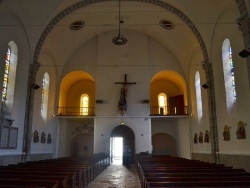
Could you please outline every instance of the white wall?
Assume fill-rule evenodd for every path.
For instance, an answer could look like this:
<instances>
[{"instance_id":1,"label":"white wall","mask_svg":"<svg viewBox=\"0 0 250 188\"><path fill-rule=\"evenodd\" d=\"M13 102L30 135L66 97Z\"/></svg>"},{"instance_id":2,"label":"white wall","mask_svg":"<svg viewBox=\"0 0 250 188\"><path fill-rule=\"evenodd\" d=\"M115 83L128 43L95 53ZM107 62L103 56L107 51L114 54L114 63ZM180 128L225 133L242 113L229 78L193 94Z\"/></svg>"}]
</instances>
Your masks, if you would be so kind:
<instances>
[{"instance_id":1,"label":"white wall","mask_svg":"<svg viewBox=\"0 0 250 188\"><path fill-rule=\"evenodd\" d=\"M99 153L104 153L108 154L110 150L110 138L112 130L113 129L121 123L121 118L98 117L95 119L94 130L94 153L98 154ZM146 118L129 118L123 117L122 120L123 121L125 125L129 126L134 132L135 136L135 153L138 153L148 151L151 153L152 148L151 145L151 134L150 123L151 125L150 119Z\"/></svg>"}]
</instances>

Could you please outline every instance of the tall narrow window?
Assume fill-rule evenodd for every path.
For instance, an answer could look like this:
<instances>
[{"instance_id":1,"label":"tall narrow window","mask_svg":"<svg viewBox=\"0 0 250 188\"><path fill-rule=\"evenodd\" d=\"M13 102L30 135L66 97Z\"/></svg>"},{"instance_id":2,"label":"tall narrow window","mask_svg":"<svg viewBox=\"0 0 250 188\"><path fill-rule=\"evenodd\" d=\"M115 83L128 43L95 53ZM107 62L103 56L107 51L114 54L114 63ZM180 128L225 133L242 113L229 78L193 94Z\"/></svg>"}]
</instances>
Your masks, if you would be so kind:
<instances>
[{"instance_id":1,"label":"tall narrow window","mask_svg":"<svg viewBox=\"0 0 250 188\"><path fill-rule=\"evenodd\" d=\"M9 75L10 63L10 59L11 51L10 47L8 47L5 60L5 64L4 77L2 91L2 102L5 102L7 99L7 91L8 85Z\"/></svg>"},{"instance_id":2,"label":"tall narrow window","mask_svg":"<svg viewBox=\"0 0 250 188\"><path fill-rule=\"evenodd\" d=\"M232 47L231 47L229 39L225 39L222 46L222 54L223 66L224 78L225 92L226 96L227 110L230 111L233 109L234 104L236 100L236 90L234 66L233 62L233 58Z\"/></svg>"},{"instance_id":3,"label":"tall narrow window","mask_svg":"<svg viewBox=\"0 0 250 188\"><path fill-rule=\"evenodd\" d=\"M159 113L159 114L164 115L168 114L167 104L167 100L166 100L167 98L165 93L160 93L158 96Z\"/></svg>"},{"instance_id":4,"label":"tall narrow window","mask_svg":"<svg viewBox=\"0 0 250 188\"><path fill-rule=\"evenodd\" d=\"M196 100L197 112L198 124L200 125L201 120L203 115L202 103L201 88L200 79L200 75L198 71L197 71L195 75L195 82L196 96Z\"/></svg>"},{"instance_id":5,"label":"tall narrow window","mask_svg":"<svg viewBox=\"0 0 250 188\"><path fill-rule=\"evenodd\" d=\"M49 75L47 72L44 74L42 86L42 93L41 108L41 115L45 121L47 118L48 104L49 88L49 84L50 80Z\"/></svg>"},{"instance_id":6,"label":"tall narrow window","mask_svg":"<svg viewBox=\"0 0 250 188\"><path fill-rule=\"evenodd\" d=\"M234 67L232 57L232 49L230 45L229 50L229 62L231 70L231 74L232 84L233 96L235 100L236 98L235 83L234 72Z\"/></svg>"},{"instance_id":7,"label":"tall narrow window","mask_svg":"<svg viewBox=\"0 0 250 188\"><path fill-rule=\"evenodd\" d=\"M89 101L89 96L87 94L83 94L81 95L80 104L80 114L83 115L88 115Z\"/></svg>"}]
</instances>

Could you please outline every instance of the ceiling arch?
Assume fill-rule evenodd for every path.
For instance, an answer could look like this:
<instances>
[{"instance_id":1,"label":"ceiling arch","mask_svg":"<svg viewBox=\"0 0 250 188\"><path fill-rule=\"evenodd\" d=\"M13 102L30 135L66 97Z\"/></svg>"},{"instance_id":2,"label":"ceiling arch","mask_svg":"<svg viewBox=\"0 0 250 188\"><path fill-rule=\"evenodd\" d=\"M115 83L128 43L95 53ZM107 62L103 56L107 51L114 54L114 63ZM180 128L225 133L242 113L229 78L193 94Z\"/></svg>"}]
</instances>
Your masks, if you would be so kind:
<instances>
[{"instance_id":1,"label":"ceiling arch","mask_svg":"<svg viewBox=\"0 0 250 188\"><path fill-rule=\"evenodd\" d=\"M109 1L110 0L98 0L94 1L88 0L86 1L82 1L75 4L60 12L48 25L42 34L36 47L33 60L34 63L38 63L38 60L41 49L47 37L51 31L58 23L61 20L71 13L83 7L93 4ZM132 1L146 3L152 4L158 6L175 15L185 23L190 29L196 38L198 43L199 43L201 51L202 51L204 60L205 62L209 62L207 50L204 42L198 30L192 22L183 12L169 4L157 0L153 1L149 0L139 0L141 1L135 0L130 0ZM110 1L114 1L116 0L112 0Z\"/></svg>"}]
</instances>

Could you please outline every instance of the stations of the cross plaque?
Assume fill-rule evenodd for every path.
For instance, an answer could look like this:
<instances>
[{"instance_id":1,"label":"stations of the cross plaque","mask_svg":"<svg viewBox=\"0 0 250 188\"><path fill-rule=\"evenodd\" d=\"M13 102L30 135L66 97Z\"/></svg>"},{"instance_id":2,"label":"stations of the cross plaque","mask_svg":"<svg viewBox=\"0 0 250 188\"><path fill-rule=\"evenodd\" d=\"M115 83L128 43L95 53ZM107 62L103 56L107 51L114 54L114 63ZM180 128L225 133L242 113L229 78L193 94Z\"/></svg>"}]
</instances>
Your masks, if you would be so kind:
<instances>
[{"instance_id":1,"label":"stations of the cross plaque","mask_svg":"<svg viewBox=\"0 0 250 188\"><path fill-rule=\"evenodd\" d=\"M125 110L126 111L127 109L127 99L126 101L128 88L127 86L129 85L136 84L136 82L128 82L127 79L127 74L125 74L124 78L124 82L115 82L115 84L121 84L122 86L120 93L120 99L118 103L118 110L121 111L121 115L123 116Z\"/></svg>"}]
</instances>

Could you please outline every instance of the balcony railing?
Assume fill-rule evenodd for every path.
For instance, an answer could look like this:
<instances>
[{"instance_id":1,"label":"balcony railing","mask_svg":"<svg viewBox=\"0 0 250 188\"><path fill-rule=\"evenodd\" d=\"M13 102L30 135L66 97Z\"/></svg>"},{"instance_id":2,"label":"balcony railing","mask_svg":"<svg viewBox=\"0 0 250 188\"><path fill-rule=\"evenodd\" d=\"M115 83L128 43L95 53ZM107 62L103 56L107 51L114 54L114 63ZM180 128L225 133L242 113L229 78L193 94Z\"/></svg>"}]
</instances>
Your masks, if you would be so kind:
<instances>
[{"instance_id":1,"label":"balcony railing","mask_svg":"<svg viewBox=\"0 0 250 188\"><path fill-rule=\"evenodd\" d=\"M179 107L162 106L161 107L159 106L153 106L155 107L150 107L150 115L153 116L157 116L174 115L188 115L188 108L187 106Z\"/></svg>"},{"instance_id":2,"label":"balcony railing","mask_svg":"<svg viewBox=\"0 0 250 188\"><path fill-rule=\"evenodd\" d=\"M58 107L58 115L61 116L94 116L95 114L95 107Z\"/></svg>"}]
</instances>

